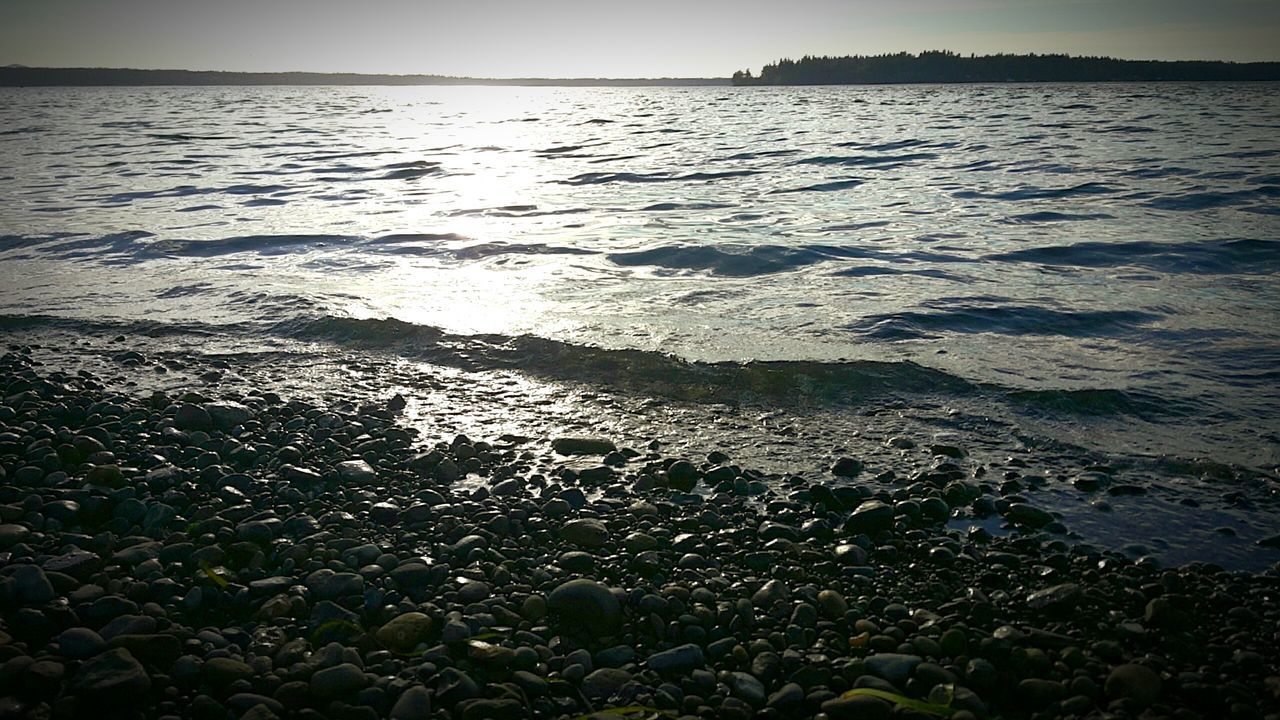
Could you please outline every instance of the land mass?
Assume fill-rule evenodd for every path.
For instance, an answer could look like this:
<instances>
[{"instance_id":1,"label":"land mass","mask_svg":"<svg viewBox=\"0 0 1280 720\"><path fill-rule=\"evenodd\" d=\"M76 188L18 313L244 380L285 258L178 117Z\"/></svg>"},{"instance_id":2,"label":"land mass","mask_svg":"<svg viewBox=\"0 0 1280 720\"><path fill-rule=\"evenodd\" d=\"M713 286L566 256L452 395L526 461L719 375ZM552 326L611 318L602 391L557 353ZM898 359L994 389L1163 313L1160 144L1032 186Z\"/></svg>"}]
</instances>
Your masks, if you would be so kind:
<instances>
[{"instance_id":1,"label":"land mass","mask_svg":"<svg viewBox=\"0 0 1280 720\"><path fill-rule=\"evenodd\" d=\"M728 78L480 78L417 74L398 75L386 74L293 72L270 73L153 69L85 68L42 68L11 65L0 69L0 87L40 86L250 86L282 85L305 86L311 85L354 86L391 85L409 86L426 85L553 86L674 86L729 85Z\"/></svg>"},{"instance_id":2,"label":"land mass","mask_svg":"<svg viewBox=\"0 0 1280 720\"><path fill-rule=\"evenodd\" d=\"M1168 61L1139 60L1047 54L963 56L949 51L929 51L914 55L906 52L873 56L806 56L798 60L784 59L764 66L757 77L748 70L735 72L732 77L733 85L813 85L836 84L1042 82L1263 81L1280 80L1280 62Z\"/></svg>"}]
</instances>

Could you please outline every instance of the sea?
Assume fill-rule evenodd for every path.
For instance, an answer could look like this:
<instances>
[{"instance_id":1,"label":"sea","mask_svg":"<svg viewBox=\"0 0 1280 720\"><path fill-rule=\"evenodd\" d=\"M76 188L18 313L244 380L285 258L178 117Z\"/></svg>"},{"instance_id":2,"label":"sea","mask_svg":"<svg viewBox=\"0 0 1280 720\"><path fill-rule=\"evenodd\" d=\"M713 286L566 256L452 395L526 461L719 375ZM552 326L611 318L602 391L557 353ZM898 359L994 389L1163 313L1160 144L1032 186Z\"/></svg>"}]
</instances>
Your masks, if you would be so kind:
<instances>
[{"instance_id":1,"label":"sea","mask_svg":"<svg viewBox=\"0 0 1280 720\"><path fill-rule=\"evenodd\" d=\"M854 414L871 405L925 403L1003 419L1047 441L1118 456L1202 461L1275 477L1280 450L1280 83L1109 83L812 87L204 87L0 89L0 331L202 337L225 353L265 344L384 353L472 371L499 370L663 400Z\"/></svg>"}]
</instances>

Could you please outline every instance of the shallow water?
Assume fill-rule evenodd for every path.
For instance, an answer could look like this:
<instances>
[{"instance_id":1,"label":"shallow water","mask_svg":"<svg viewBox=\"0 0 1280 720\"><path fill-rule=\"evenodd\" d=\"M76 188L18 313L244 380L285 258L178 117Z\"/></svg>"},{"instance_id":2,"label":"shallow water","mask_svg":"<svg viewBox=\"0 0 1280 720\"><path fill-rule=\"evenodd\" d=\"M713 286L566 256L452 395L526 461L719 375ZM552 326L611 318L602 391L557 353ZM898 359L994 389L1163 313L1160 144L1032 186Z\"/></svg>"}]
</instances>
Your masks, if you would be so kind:
<instances>
[{"instance_id":1,"label":"shallow water","mask_svg":"<svg viewBox=\"0 0 1280 720\"><path fill-rule=\"evenodd\" d=\"M923 396L1011 414L1053 438L1109 451L1190 456L1268 467L1280 462L1280 282L1280 85L1269 84L1084 85L792 88L134 88L0 89L0 327L83 326L157 335L203 333L374 348L456 366L511 369L570 379L623 384L639 392L782 405L858 402L873 396Z\"/></svg>"}]
</instances>

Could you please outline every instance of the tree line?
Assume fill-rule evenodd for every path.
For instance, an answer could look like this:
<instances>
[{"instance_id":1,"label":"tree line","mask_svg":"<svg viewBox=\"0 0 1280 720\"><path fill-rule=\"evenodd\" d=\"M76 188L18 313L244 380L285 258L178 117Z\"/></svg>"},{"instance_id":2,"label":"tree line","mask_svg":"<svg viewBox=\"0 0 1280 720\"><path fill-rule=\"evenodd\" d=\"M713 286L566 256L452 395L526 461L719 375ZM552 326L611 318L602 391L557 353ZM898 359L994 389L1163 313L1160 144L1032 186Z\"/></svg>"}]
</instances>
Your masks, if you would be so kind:
<instances>
[{"instance_id":1,"label":"tree line","mask_svg":"<svg viewBox=\"0 0 1280 720\"><path fill-rule=\"evenodd\" d=\"M798 60L784 59L764 66L758 76L748 70L735 72L732 77L733 85L795 85L917 83L1035 82L1163 81L1255 81L1280 80L1280 62L1239 63L1218 61L1174 61L1128 60L1106 57L1053 54L1008 54L965 56L949 51L926 51L917 55L905 52L870 56L805 56Z\"/></svg>"}]
</instances>

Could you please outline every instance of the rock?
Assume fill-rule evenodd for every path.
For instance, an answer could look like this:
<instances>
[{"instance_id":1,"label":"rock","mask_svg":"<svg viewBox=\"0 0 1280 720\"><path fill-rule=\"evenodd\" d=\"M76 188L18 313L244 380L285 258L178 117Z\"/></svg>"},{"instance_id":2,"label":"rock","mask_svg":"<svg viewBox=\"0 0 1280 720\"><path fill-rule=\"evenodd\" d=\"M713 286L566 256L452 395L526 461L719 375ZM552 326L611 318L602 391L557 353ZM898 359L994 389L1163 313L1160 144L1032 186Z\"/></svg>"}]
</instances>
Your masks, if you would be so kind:
<instances>
[{"instance_id":1,"label":"rock","mask_svg":"<svg viewBox=\"0 0 1280 720\"><path fill-rule=\"evenodd\" d=\"M801 706L805 698L804 689L797 683L791 682L784 685L766 699L766 707L786 713Z\"/></svg>"},{"instance_id":2,"label":"rock","mask_svg":"<svg viewBox=\"0 0 1280 720\"><path fill-rule=\"evenodd\" d=\"M1152 704L1159 698L1162 687L1162 681L1156 672L1142 665L1130 663L1117 666L1108 675L1104 688L1107 696L1112 699L1130 699L1143 708Z\"/></svg>"},{"instance_id":3,"label":"rock","mask_svg":"<svg viewBox=\"0 0 1280 720\"><path fill-rule=\"evenodd\" d=\"M119 634L111 639L109 646L125 648L140 661L152 667L168 668L182 655L182 642L174 635L154 633L156 634Z\"/></svg>"},{"instance_id":4,"label":"rock","mask_svg":"<svg viewBox=\"0 0 1280 720\"><path fill-rule=\"evenodd\" d=\"M872 534L891 529L894 523L895 513L892 507L879 500L868 500L861 503L853 512L846 521L844 525L844 531L855 534Z\"/></svg>"},{"instance_id":5,"label":"rock","mask_svg":"<svg viewBox=\"0 0 1280 720\"><path fill-rule=\"evenodd\" d=\"M46 572L57 572L66 574L79 580L83 580L100 566L101 560L96 554L79 550L74 550L64 554L53 557L45 561L42 566Z\"/></svg>"},{"instance_id":6,"label":"rock","mask_svg":"<svg viewBox=\"0 0 1280 720\"><path fill-rule=\"evenodd\" d=\"M759 608L767 608L772 606L775 602L785 601L790 596L786 586L780 580L771 580L766 583L752 595L751 602L752 605Z\"/></svg>"},{"instance_id":7,"label":"rock","mask_svg":"<svg viewBox=\"0 0 1280 720\"><path fill-rule=\"evenodd\" d=\"M920 656L896 653L879 653L866 657L865 664L867 671L876 676L884 679L901 688L916 667L924 660Z\"/></svg>"},{"instance_id":8,"label":"rock","mask_svg":"<svg viewBox=\"0 0 1280 720\"><path fill-rule=\"evenodd\" d=\"M6 549L16 544L27 540L30 535L30 530L24 526L16 524L0 524L0 549Z\"/></svg>"},{"instance_id":9,"label":"rock","mask_svg":"<svg viewBox=\"0 0 1280 720\"><path fill-rule=\"evenodd\" d=\"M176 409L174 417L174 424L177 429L185 431L208 431L213 429L213 419L203 407L189 403L181 403Z\"/></svg>"},{"instance_id":10,"label":"rock","mask_svg":"<svg viewBox=\"0 0 1280 720\"><path fill-rule=\"evenodd\" d=\"M609 588L587 578L567 581L555 588L546 599L549 611L560 618L562 625L579 626L595 636L606 636L616 632L622 621L622 606Z\"/></svg>"},{"instance_id":11,"label":"rock","mask_svg":"<svg viewBox=\"0 0 1280 720\"><path fill-rule=\"evenodd\" d=\"M746 672L728 672L723 680L729 687L734 696L756 708L763 706L766 698L766 689L759 679Z\"/></svg>"},{"instance_id":12,"label":"rock","mask_svg":"<svg viewBox=\"0 0 1280 720\"><path fill-rule=\"evenodd\" d=\"M451 458L445 457L435 466L434 471L435 477L442 482L447 483L453 483L463 477L463 471Z\"/></svg>"},{"instance_id":13,"label":"rock","mask_svg":"<svg viewBox=\"0 0 1280 720\"><path fill-rule=\"evenodd\" d=\"M1016 693L1022 704L1029 709L1038 710L1063 699L1068 695L1068 689L1060 682L1052 680L1035 678L1028 678L1020 681L1017 686Z\"/></svg>"},{"instance_id":14,"label":"rock","mask_svg":"<svg viewBox=\"0 0 1280 720\"><path fill-rule=\"evenodd\" d=\"M646 663L649 668L660 673L667 673L684 674L705 664L705 658L701 647L690 643L652 654L647 658Z\"/></svg>"},{"instance_id":15,"label":"rock","mask_svg":"<svg viewBox=\"0 0 1280 720\"><path fill-rule=\"evenodd\" d=\"M150 691L152 683L141 664L125 649L118 648L104 652L82 664L70 684L70 691L86 701L107 704L135 704Z\"/></svg>"},{"instance_id":16,"label":"rock","mask_svg":"<svg viewBox=\"0 0 1280 720\"><path fill-rule=\"evenodd\" d=\"M206 682L215 687L224 687L238 680L247 680L254 677L255 673L252 667L245 663L231 658L219 657L206 661L202 668L202 674Z\"/></svg>"},{"instance_id":17,"label":"rock","mask_svg":"<svg viewBox=\"0 0 1280 720\"><path fill-rule=\"evenodd\" d=\"M847 698L839 697L825 701L821 704L820 709L832 720L889 720L892 714L893 706L882 700L873 697L863 696L855 696Z\"/></svg>"},{"instance_id":18,"label":"rock","mask_svg":"<svg viewBox=\"0 0 1280 720\"><path fill-rule=\"evenodd\" d=\"M364 589L364 581L361 576L353 573L337 573L324 567L308 575L305 580L306 587L320 600L334 600L339 598L363 594Z\"/></svg>"},{"instance_id":19,"label":"rock","mask_svg":"<svg viewBox=\"0 0 1280 720\"><path fill-rule=\"evenodd\" d=\"M615 443L606 439L578 437L560 437L552 440L552 449L562 455L604 455L616 451Z\"/></svg>"},{"instance_id":20,"label":"rock","mask_svg":"<svg viewBox=\"0 0 1280 720\"><path fill-rule=\"evenodd\" d=\"M585 696L591 699L606 699L614 695L625 685L632 680L632 674L621 669L609 668L602 668L588 674L582 681L581 690Z\"/></svg>"},{"instance_id":21,"label":"rock","mask_svg":"<svg viewBox=\"0 0 1280 720\"><path fill-rule=\"evenodd\" d=\"M432 626L431 618L421 612L408 612L400 615L385 624L375 633L375 637L381 646L398 654L409 654L421 643L426 641Z\"/></svg>"},{"instance_id":22,"label":"rock","mask_svg":"<svg viewBox=\"0 0 1280 720\"><path fill-rule=\"evenodd\" d=\"M391 709L389 716L390 720L424 720L430 716L432 709L430 692L421 685L415 685L404 691Z\"/></svg>"},{"instance_id":23,"label":"rock","mask_svg":"<svg viewBox=\"0 0 1280 720\"><path fill-rule=\"evenodd\" d=\"M1028 596L1026 602L1027 606L1033 610L1066 611L1076 606L1084 597L1084 592L1079 586L1073 583L1065 583L1035 592Z\"/></svg>"},{"instance_id":24,"label":"rock","mask_svg":"<svg viewBox=\"0 0 1280 720\"><path fill-rule=\"evenodd\" d=\"M609 533L606 527L601 521L594 519L578 519L566 523L562 526L560 535L567 541L582 547L593 548L598 548L607 544L609 539Z\"/></svg>"},{"instance_id":25,"label":"rock","mask_svg":"<svg viewBox=\"0 0 1280 720\"><path fill-rule=\"evenodd\" d=\"M466 701L458 705L460 720L522 720L527 716L524 705L518 700L511 698L501 698L497 699L478 699Z\"/></svg>"},{"instance_id":26,"label":"rock","mask_svg":"<svg viewBox=\"0 0 1280 720\"><path fill-rule=\"evenodd\" d=\"M830 619L838 621L844 617L848 610L848 605L842 595L836 591L828 589L820 592L817 597L817 602L819 610Z\"/></svg>"},{"instance_id":27,"label":"rock","mask_svg":"<svg viewBox=\"0 0 1280 720\"><path fill-rule=\"evenodd\" d=\"M670 487L686 492L692 491L697 484L699 477L698 469L690 462L683 460L678 460L670 465L667 470L668 480Z\"/></svg>"},{"instance_id":28,"label":"rock","mask_svg":"<svg viewBox=\"0 0 1280 720\"><path fill-rule=\"evenodd\" d=\"M203 404L203 408L216 428L224 431L228 431L249 421L252 417L252 411L242 404L230 401L220 401Z\"/></svg>"},{"instance_id":29,"label":"rock","mask_svg":"<svg viewBox=\"0 0 1280 720\"><path fill-rule=\"evenodd\" d=\"M67 658L80 660L89 658L99 653L106 648L106 643L98 633L88 628L80 627L73 627L62 632L57 638L60 653Z\"/></svg>"},{"instance_id":30,"label":"rock","mask_svg":"<svg viewBox=\"0 0 1280 720\"><path fill-rule=\"evenodd\" d=\"M342 663L335 666L319 670L312 675L310 681L310 688L313 694L322 699L327 700L353 695L367 686L368 679L360 668L351 663Z\"/></svg>"},{"instance_id":31,"label":"rock","mask_svg":"<svg viewBox=\"0 0 1280 720\"><path fill-rule=\"evenodd\" d=\"M363 485L375 482L377 478L377 472L364 460L351 460L338 463L335 467L340 479L343 483L354 485Z\"/></svg>"},{"instance_id":32,"label":"rock","mask_svg":"<svg viewBox=\"0 0 1280 720\"><path fill-rule=\"evenodd\" d=\"M27 667L22 677L23 692L36 697L49 698L56 696L61 688L62 681L65 674L65 668L62 663L46 659L36 661Z\"/></svg>"},{"instance_id":33,"label":"rock","mask_svg":"<svg viewBox=\"0 0 1280 720\"><path fill-rule=\"evenodd\" d=\"M15 593L20 601L27 604L44 604L54 599L56 594L44 571L39 566L31 565L21 565L15 568L11 576L13 580Z\"/></svg>"},{"instance_id":34,"label":"rock","mask_svg":"<svg viewBox=\"0 0 1280 720\"><path fill-rule=\"evenodd\" d=\"M1048 512L1025 503L1013 503L1007 509L1005 516L1009 521L1017 525L1035 529L1043 527L1053 521L1053 516Z\"/></svg>"},{"instance_id":35,"label":"rock","mask_svg":"<svg viewBox=\"0 0 1280 720\"><path fill-rule=\"evenodd\" d=\"M867 559L867 554L866 550L857 544L849 543L843 543L836 547L834 553L836 561L843 565L852 566L865 566Z\"/></svg>"},{"instance_id":36,"label":"rock","mask_svg":"<svg viewBox=\"0 0 1280 720\"><path fill-rule=\"evenodd\" d=\"M848 457L842 457L836 461L830 471L838 477L854 477L861 473L864 467L862 462L856 459Z\"/></svg>"}]
</instances>

